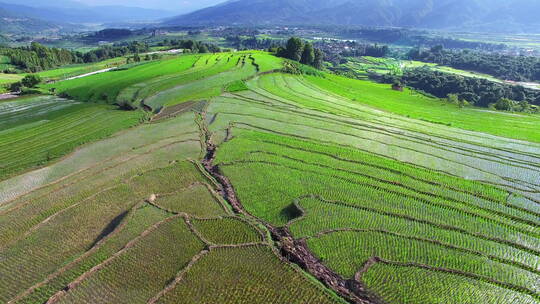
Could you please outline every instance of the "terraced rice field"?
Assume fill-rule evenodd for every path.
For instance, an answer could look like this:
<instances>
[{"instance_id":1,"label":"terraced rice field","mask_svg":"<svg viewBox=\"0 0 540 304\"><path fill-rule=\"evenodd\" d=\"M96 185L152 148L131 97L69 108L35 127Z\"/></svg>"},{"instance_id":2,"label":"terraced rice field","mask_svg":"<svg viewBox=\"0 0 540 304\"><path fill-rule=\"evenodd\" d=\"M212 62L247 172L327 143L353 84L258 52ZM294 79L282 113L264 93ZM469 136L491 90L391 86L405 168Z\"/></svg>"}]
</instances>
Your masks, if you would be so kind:
<instances>
[{"instance_id":1,"label":"terraced rice field","mask_svg":"<svg viewBox=\"0 0 540 304\"><path fill-rule=\"evenodd\" d=\"M284 289L280 293L281 297L295 298L303 302L321 298L327 303L342 303L339 299L322 286L309 280L297 269L281 262L274 252L267 234L251 219L237 217L218 194L213 180L193 161L201 156L202 150L199 131L193 112L188 112L175 118L141 126L100 142L87 146L52 166L1 183L0 227L2 238L0 250L1 276L0 301L12 303L110 303L111 299L116 303L137 303L156 302L172 296L179 287L195 290L190 281L182 282L184 275L188 279L200 269L196 261L205 254L226 264L252 257L269 267L256 270L250 278L262 291L250 295L251 299L262 302L274 295L268 293L278 282ZM223 293L233 304L242 296L230 288L229 294ZM230 271L251 271L247 265L235 265ZM290 283L278 281L284 276L290 277ZM224 277L222 289L230 286ZM205 296L213 298L213 294L208 289ZM302 291L302 296L295 295L294 290Z\"/></svg>"},{"instance_id":2,"label":"terraced rice field","mask_svg":"<svg viewBox=\"0 0 540 304\"><path fill-rule=\"evenodd\" d=\"M121 111L107 105L85 104L54 97L34 97L32 98L20 98L0 103L0 180L29 169L41 166L66 154L82 144L104 138L123 129L136 125L143 119L143 113Z\"/></svg>"},{"instance_id":3,"label":"terraced rice field","mask_svg":"<svg viewBox=\"0 0 540 304\"><path fill-rule=\"evenodd\" d=\"M412 68L427 67L440 72L445 73L489 80L495 82L501 83L505 82L490 75L467 71L425 62L409 60L400 60L392 58L379 58L367 56L361 57L351 57L347 58L347 63L340 65L341 69L348 71L352 71L356 78L367 80L370 74L384 75L385 74L402 75L404 69Z\"/></svg>"},{"instance_id":4,"label":"terraced rice field","mask_svg":"<svg viewBox=\"0 0 540 304\"><path fill-rule=\"evenodd\" d=\"M204 99L220 95L224 87L231 83L251 77L257 73L267 71L280 66L280 59L268 58L263 53L251 52L241 52L206 55L185 55L166 60L146 63L125 70L113 71L87 77L44 86L44 89L51 90L65 94L77 100L122 104L129 105L134 108L145 106L157 111L166 106L171 106L194 99Z\"/></svg>"},{"instance_id":5,"label":"terraced rice field","mask_svg":"<svg viewBox=\"0 0 540 304\"><path fill-rule=\"evenodd\" d=\"M10 108L0 115L1 136L11 140L9 145L0 140L0 152L6 164L31 163L53 143L63 143L69 148L73 136L112 124L113 112L137 121L138 126L126 129L129 124L108 131L106 139L87 137L88 144L42 168L21 173L16 165L1 167L0 196L0 303L446 303L540 303L540 125L538 116L508 116L454 107L408 92L395 92L384 86L325 74L325 78L277 73L282 61L261 52L190 55L144 64L132 68L54 84L57 91L74 98L37 97L0 104ZM161 112L140 125L141 110L124 112L91 102L127 103ZM99 110L106 116L72 116Z\"/></svg>"},{"instance_id":6,"label":"terraced rice field","mask_svg":"<svg viewBox=\"0 0 540 304\"><path fill-rule=\"evenodd\" d=\"M470 303L470 299L484 303L502 303L514 298L517 303L536 303L540 301L539 180L540 147L537 143L519 141L411 119L375 109L375 100L364 105L364 96L374 98L377 91L365 92L368 85L361 82L340 92L323 90L316 85L324 82L345 85L338 78L318 79L274 74L263 76L248 83L250 91L227 94L215 99L208 109L207 119L218 148L216 163L230 180L247 212L272 224L289 230L296 239L304 243L327 266L347 279L359 281L380 299L393 303ZM343 98L353 92L358 94L357 101Z\"/></svg>"},{"instance_id":7,"label":"terraced rice field","mask_svg":"<svg viewBox=\"0 0 540 304\"><path fill-rule=\"evenodd\" d=\"M0 85L7 85L18 81L22 79L23 77L17 74L8 74L0 73Z\"/></svg>"}]
</instances>

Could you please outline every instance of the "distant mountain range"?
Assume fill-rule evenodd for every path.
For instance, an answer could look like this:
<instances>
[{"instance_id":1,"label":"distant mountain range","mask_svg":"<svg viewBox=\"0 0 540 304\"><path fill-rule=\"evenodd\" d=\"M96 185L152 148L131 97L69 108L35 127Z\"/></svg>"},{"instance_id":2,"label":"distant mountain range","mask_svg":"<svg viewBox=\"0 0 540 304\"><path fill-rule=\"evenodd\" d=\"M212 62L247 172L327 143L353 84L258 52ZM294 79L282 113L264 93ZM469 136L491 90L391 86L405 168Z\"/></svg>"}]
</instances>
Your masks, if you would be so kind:
<instances>
[{"instance_id":1,"label":"distant mountain range","mask_svg":"<svg viewBox=\"0 0 540 304\"><path fill-rule=\"evenodd\" d=\"M41 20L55 22L60 21L66 23L97 23L158 20L175 14L166 11L141 8L135 7L113 6L87 6L79 3L77 7L68 1L62 6L57 4L54 6L45 3L32 5L24 5L12 3L7 3L0 1L0 8L10 12Z\"/></svg>"},{"instance_id":2,"label":"distant mountain range","mask_svg":"<svg viewBox=\"0 0 540 304\"><path fill-rule=\"evenodd\" d=\"M18 4L19 0L0 0L0 34L30 34L51 32L80 30L85 28L73 26L73 24L86 24L123 23L145 21L159 21L175 14L167 11L147 9L143 8L119 6L88 6L78 2L67 0L56 1L54 5L43 1L31 0L25 1L25 5Z\"/></svg>"},{"instance_id":3,"label":"distant mountain range","mask_svg":"<svg viewBox=\"0 0 540 304\"><path fill-rule=\"evenodd\" d=\"M540 1L536 0L233 0L188 14L172 18L165 21L165 25L259 25L270 24L293 25L348 25L411 27L419 28L491 31L506 32L513 31L536 32L540 31Z\"/></svg>"},{"instance_id":4,"label":"distant mountain range","mask_svg":"<svg viewBox=\"0 0 540 304\"><path fill-rule=\"evenodd\" d=\"M0 7L0 34L15 34L38 33L47 33L56 32L60 31L63 27L61 25L50 22L45 21L36 19L20 14L12 12L5 10Z\"/></svg>"}]
</instances>

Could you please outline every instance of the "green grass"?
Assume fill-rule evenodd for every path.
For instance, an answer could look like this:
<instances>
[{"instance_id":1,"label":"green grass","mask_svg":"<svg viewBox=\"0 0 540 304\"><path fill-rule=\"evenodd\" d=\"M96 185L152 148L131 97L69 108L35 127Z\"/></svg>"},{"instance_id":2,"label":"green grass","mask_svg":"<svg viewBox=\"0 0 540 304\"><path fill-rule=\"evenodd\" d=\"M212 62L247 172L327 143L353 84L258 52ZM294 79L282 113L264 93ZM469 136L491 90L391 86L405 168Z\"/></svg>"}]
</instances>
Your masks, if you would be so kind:
<instances>
[{"instance_id":1,"label":"green grass","mask_svg":"<svg viewBox=\"0 0 540 304\"><path fill-rule=\"evenodd\" d=\"M536 127L540 122L540 117L536 115L529 115L523 114L509 115L505 113L482 112L472 108L463 108L415 93L407 88L404 92L392 91L390 86L367 81L355 80L337 76L329 75L325 78L306 76L307 81L321 88L349 99L354 102L359 102L383 110L412 118L450 125L459 128L512 138L536 142L540 142L540 134Z\"/></svg>"},{"instance_id":2,"label":"green grass","mask_svg":"<svg viewBox=\"0 0 540 304\"><path fill-rule=\"evenodd\" d=\"M177 270L187 264L193 256L203 249L204 244L193 235L185 223L180 219L175 219L160 225L157 229L136 242L134 246L120 255L103 269L83 281L81 285L67 293L58 303L118 303L144 303L160 291L169 281L175 277ZM127 275L130 279L126 280Z\"/></svg>"},{"instance_id":3,"label":"green grass","mask_svg":"<svg viewBox=\"0 0 540 304\"><path fill-rule=\"evenodd\" d=\"M77 102L51 97L33 97L0 103L0 159L5 178L0 183L0 302L43 303L56 294L62 303L168 303L345 303L320 283L283 259L263 223L287 228L296 241L304 242L320 261L347 280L359 279L372 293L387 303L537 303L540 299L540 220L539 205L540 153L536 116L483 112L473 108L460 109L426 97L392 91L389 87L330 75L319 77L266 73L281 66L281 60L261 52L191 55L130 66L126 69L48 85L76 98ZM112 128L123 129L138 122L143 111L121 112L92 102L146 104L155 109L201 98L208 101L176 116L152 121L112 134ZM201 166L207 140L217 147L213 163L229 180L247 215L235 215L222 197L223 191ZM33 168L42 153L68 153L84 141L84 146L41 169L20 174L20 164ZM90 143L103 135L108 138Z\"/></svg>"},{"instance_id":4,"label":"green grass","mask_svg":"<svg viewBox=\"0 0 540 304\"><path fill-rule=\"evenodd\" d=\"M227 214L224 209L212 194L208 190L207 186L203 184L197 184L173 194L168 194L158 197L155 203L156 204L165 209L174 212L184 212L194 216L203 218L224 216Z\"/></svg>"},{"instance_id":5,"label":"green grass","mask_svg":"<svg viewBox=\"0 0 540 304\"><path fill-rule=\"evenodd\" d=\"M0 73L0 85L5 85L9 84L14 83L21 80L23 78L21 75L17 74L8 74Z\"/></svg>"},{"instance_id":6,"label":"green grass","mask_svg":"<svg viewBox=\"0 0 540 304\"><path fill-rule=\"evenodd\" d=\"M404 171L399 170L389 171L388 160L372 158L360 161L360 155L349 149L349 157L335 153L340 149L318 146L312 142L305 144L291 138L253 133L246 142L237 131L234 138L221 147L219 161L224 172L231 180L242 202L249 212L277 225L284 225L295 219L290 229L297 238L308 237L308 246L330 267L345 277L352 277L370 257L375 256L395 262L416 264L461 271L469 275L501 282L499 286L512 290L515 285L522 296L530 295L537 299L540 297L539 287L536 283L539 277L538 242L538 216L507 204L502 190L488 187L482 184L468 184L469 190L461 186L470 182L432 172L425 172L425 179L421 178L423 169L410 167ZM330 232L335 229L358 229L358 232L341 232L318 237L318 233Z\"/></svg>"},{"instance_id":7,"label":"green grass","mask_svg":"<svg viewBox=\"0 0 540 304\"><path fill-rule=\"evenodd\" d=\"M462 303L455 296L460 287L445 295L441 286L455 281L466 282L471 294L480 294L487 288L491 293L487 303L497 303L495 289L506 297L514 296L532 303L540 298L539 276L540 216L537 211L537 203L526 199L512 199L512 191L539 200L525 185L537 189L539 146L535 143L521 142L508 138L473 132L482 130L471 123L465 128L454 128L441 121L430 122L434 115L444 115L449 121L452 116L442 111L424 114L440 103L436 100L397 92L370 82L349 80L329 75L325 78L273 74L259 77L248 82L249 91L233 92L215 99L208 109L207 122L213 134L212 139L219 146L216 161L222 171L231 181L239 199L249 213L277 226L288 226L296 239L305 239L309 247L321 261L342 276L352 279L372 257L377 257L394 265L409 265L432 272L442 269L444 274L427 282L416 274L406 278L411 282L408 286L424 286L444 299L443 303ZM369 277L370 267L362 272L370 289L389 303L398 303L403 292L399 280L377 281L377 275ZM414 114L417 108L411 108L412 101L428 105L418 110L418 119L398 115L393 111L378 110L394 107ZM464 113L502 123L506 117L464 108ZM409 302L432 303L430 294L412 291ZM536 116L518 116L509 118L517 122L507 129L517 133L517 124L536 121ZM532 129L524 134L536 136ZM383 262L370 266L377 269ZM362 96L355 101L352 96Z\"/></svg>"},{"instance_id":8,"label":"green grass","mask_svg":"<svg viewBox=\"0 0 540 304\"><path fill-rule=\"evenodd\" d=\"M483 79L500 83L504 82L490 75L467 71L439 65L436 64L410 60L400 60L392 58L381 58L366 56L361 57L351 57L347 58L348 63L341 64L339 70L348 71L352 71L356 78L367 80L370 73L379 75L390 74L399 76L403 74L404 69L427 67L440 72Z\"/></svg>"},{"instance_id":9,"label":"green grass","mask_svg":"<svg viewBox=\"0 0 540 304\"><path fill-rule=\"evenodd\" d=\"M363 280L369 288L388 301L392 303L454 303L458 304L473 303L528 303L537 303L538 301L529 296L485 282L467 278L457 275L444 273L411 267L402 267L390 265L375 265L364 275Z\"/></svg>"},{"instance_id":10,"label":"green grass","mask_svg":"<svg viewBox=\"0 0 540 304\"><path fill-rule=\"evenodd\" d=\"M107 137L123 129L139 124L144 113L135 111L130 112L117 110L110 106L90 104L77 104L52 98L38 98L20 100L2 103L2 107L8 110L2 114L2 118L6 123L0 134L0 179L4 179L22 171L42 166L67 154L80 145Z\"/></svg>"},{"instance_id":11,"label":"green grass","mask_svg":"<svg viewBox=\"0 0 540 304\"><path fill-rule=\"evenodd\" d=\"M182 281L160 299L157 303L278 303L345 303L324 290L322 287L313 283L307 279L297 270L287 265L282 264L268 246L250 246L241 248L218 248L203 256L184 276Z\"/></svg>"},{"instance_id":12,"label":"green grass","mask_svg":"<svg viewBox=\"0 0 540 304\"><path fill-rule=\"evenodd\" d=\"M163 220L169 216L166 212L152 207L148 205L143 205L130 213L125 221L125 226L112 237L94 251L89 252L88 256L84 259L69 265L64 272L58 274L51 280L41 287L36 289L21 299L20 303L31 303L44 302L59 290L68 284L82 274L88 271L93 267L103 262L113 254L123 248L128 242L142 233L151 226Z\"/></svg>"},{"instance_id":13,"label":"green grass","mask_svg":"<svg viewBox=\"0 0 540 304\"><path fill-rule=\"evenodd\" d=\"M223 245L230 245L248 243L259 243L263 241L261 233L258 231L250 224L237 218L225 218L221 219L194 220L193 224L196 230L200 232L203 237L211 243Z\"/></svg>"},{"instance_id":14,"label":"green grass","mask_svg":"<svg viewBox=\"0 0 540 304\"><path fill-rule=\"evenodd\" d=\"M226 92L236 92L248 90L248 88L244 81L240 80L239 80L230 84L225 88Z\"/></svg>"},{"instance_id":15,"label":"green grass","mask_svg":"<svg viewBox=\"0 0 540 304\"><path fill-rule=\"evenodd\" d=\"M261 52L249 53L233 53L186 55L164 60L137 65L125 70L114 71L86 77L42 86L46 90L54 89L55 93L67 95L77 100L127 105L137 108L143 103L155 110L165 106L172 106L190 100L200 100L220 95L224 89L235 86L243 80L253 76L257 73L274 69L278 69L281 65L281 60Z\"/></svg>"},{"instance_id":16,"label":"green grass","mask_svg":"<svg viewBox=\"0 0 540 304\"><path fill-rule=\"evenodd\" d=\"M122 57L110 59L95 63L81 64L75 64L66 66L37 73L41 78L48 80L55 81L84 74L89 73L100 70L120 66L125 63L126 59Z\"/></svg>"},{"instance_id":17,"label":"green grass","mask_svg":"<svg viewBox=\"0 0 540 304\"><path fill-rule=\"evenodd\" d=\"M131 85L160 76L178 73L191 67L198 58L197 56L188 56L156 62L151 62L126 70L116 71L93 75L88 77L71 80L43 86L44 89L48 90L54 88L57 93L64 93L77 100L110 103L115 103L118 95L122 90Z\"/></svg>"},{"instance_id":18,"label":"green grass","mask_svg":"<svg viewBox=\"0 0 540 304\"><path fill-rule=\"evenodd\" d=\"M234 272L223 274L222 287L230 290L221 294L233 303L246 297L255 301L265 301L276 296L298 302L343 303L325 288L306 277L303 273L280 260L266 244L268 242L250 220L241 219L231 214L224 202L216 198L213 183L195 164L185 159L198 159L201 155L200 131L191 112L158 122L144 124L116 134L102 141L87 144L76 152L41 170L32 171L0 182L0 262L2 269L0 296L2 302L17 299L17 303L44 302L70 284L70 290L58 298L61 303L108 303L112 300L119 303L145 302L155 296L177 277L191 260L206 247L207 239L218 246L256 243L262 248L251 255L238 248L237 260L251 257L255 259L230 268ZM109 108L108 106L71 102L54 98L41 97L17 100L12 106L13 111L5 119L20 124L6 130L14 134L26 130L36 137L36 143L44 144L55 139L50 128L33 130L27 126L42 120L54 122L74 114L79 109ZM225 282L238 278L232 273L241 274L243 280L238 287L251 292L240 294ZM200 288L195 282L188 285L183 282L180 286L193 290ZM254 268L255 260L264 262L265 268ZM211 247L212 255L220 252L221 247ZM219 296L216 291L208 290L211 297ZM151 202L142 203L153 195L157 198ZM255 270L260 279L248 275ZM13 269L29 269L20 274ZM58 126L61 130L78 130ZM285 277L288 283L284 284L279 280ZM74 116L72 121L80 121L80 117ZM108 125L96 119L96 124ZM251 286L260 286L258 291ZM80 284L72 285L78 279ZM27 157L36 153L28 152ZM194 262L193 267L201 267Z\"/></svg>"}]
</instances>

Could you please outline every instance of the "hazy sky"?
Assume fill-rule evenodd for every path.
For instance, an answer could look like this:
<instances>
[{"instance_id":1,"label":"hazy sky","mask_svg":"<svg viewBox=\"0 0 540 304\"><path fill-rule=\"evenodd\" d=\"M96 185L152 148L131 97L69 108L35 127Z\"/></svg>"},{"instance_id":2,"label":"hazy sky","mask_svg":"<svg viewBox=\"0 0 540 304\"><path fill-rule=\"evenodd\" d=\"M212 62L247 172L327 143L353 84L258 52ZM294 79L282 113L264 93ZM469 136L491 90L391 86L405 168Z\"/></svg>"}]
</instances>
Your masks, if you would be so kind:
<instances>
[{"instance_id":1,"label":"hazy sky","mask_svg":"<svg viewBox=\"0 0 540 304\"><path fill-rule=\"evenodd\" d=\"M114 4L130 6L146 7L151 8L170 9L174 9L178 10L182 8L200 8L209 6L223 1L225 0L77 0L77 1L92 5L109 5Z\"/></svg>"},{"instance_id":2,"label":"hazy sky","mask_svg":"<svg viewBox=\"0 0 540 304\"><path fill-rule=\"evenodd\" d=\"M179 11L192 10L207 7L227 0L6 0L0 0L0 2L7 2L35 6L70 6L74 3L79 2L90 5L117 5L132 6L168 10Z\"/></svg>"}]
</instances>

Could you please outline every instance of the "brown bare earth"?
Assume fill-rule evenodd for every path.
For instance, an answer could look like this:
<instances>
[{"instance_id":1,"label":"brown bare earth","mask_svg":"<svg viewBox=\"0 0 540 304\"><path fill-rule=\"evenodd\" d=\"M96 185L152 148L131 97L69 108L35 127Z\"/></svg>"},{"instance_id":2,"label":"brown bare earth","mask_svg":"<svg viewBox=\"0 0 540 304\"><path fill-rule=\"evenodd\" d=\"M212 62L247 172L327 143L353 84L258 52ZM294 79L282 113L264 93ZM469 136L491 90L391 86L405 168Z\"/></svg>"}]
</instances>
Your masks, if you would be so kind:
<instances>
[{"instance_id":1,"label":"brown bare earth","mask_svg":"<svg viewBox=\"0 0 540 304\"><path fill-rule=\"evenodd\" d=\"M198 103L197 101L190 101L176 105L168 107L166 107L159 112L158 114L153 117L151 121L154 122L159 121L165 119L174 117L180 114L190 110L192 106Z\"/></svg>"}]
</instances>

